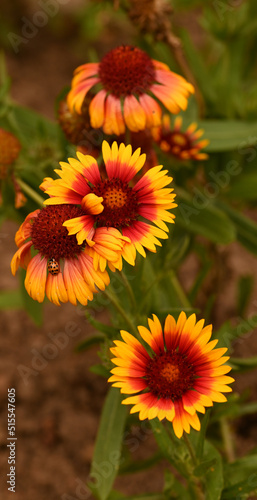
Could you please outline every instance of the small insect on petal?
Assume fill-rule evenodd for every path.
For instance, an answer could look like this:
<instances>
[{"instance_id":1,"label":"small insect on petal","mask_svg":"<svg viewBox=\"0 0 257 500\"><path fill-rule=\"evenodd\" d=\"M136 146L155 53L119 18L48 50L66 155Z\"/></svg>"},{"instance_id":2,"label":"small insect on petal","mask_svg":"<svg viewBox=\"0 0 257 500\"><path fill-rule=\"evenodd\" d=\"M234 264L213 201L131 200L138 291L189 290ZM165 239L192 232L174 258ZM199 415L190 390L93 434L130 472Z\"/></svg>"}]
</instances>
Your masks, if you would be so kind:
<instances>
[{"instance_id":1,"label":"small insect on petal","mask_svg":"<svg viewBox=\"0 0 257 500\"><path fill-rule=\"evenodd\" d=\"M47 267L48 268L48 272L53 275L57 275L59 273L60 269L59 263L53 258L52 258L50 259L49 259Z\"/></svg>"}]
</instances>

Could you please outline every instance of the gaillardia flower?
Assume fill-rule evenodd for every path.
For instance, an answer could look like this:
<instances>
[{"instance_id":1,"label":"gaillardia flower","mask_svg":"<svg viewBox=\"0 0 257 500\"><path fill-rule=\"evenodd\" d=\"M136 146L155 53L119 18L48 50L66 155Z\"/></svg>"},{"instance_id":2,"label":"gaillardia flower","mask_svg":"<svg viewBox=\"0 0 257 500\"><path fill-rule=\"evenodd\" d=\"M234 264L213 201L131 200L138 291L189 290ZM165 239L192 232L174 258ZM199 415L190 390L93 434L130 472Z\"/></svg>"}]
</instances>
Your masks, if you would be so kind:
<instances>
[{"instance_id":1,"label":"gaillardia flower","mask_svg":"<svg viewBox=\"0 0 257 500\"><path fill-rule=\"evenodd\" d=\"M161 165L151 168L132 185L133 179L143 166L145 161L145 154L140 155L140 147L132 155L132 148L123 144L118 145L114 142L111 148L105 140L103 146L103 158L107 173L101 175L96 160L90 156L77 153L78 160L70 158L68 163L61 162L61 170L56 170L61 179L46 178L40 187L51 197L43 202L48 205L65 204L73 204L80 207L87 215L79 214L63 223L71 235L76 234L78 244L94 239L95 230L106 229L106 236L116 230L123 239L124 246L122 250L122 257L134 266L137 251L145 257L144 247L152 252L156 252L156 245L162 245L157 238L167 238L168 228L164 221L172 223L175 216L167 210L175 207L173 189L165 187L173 180L167 174L167 170L163 170ZM108 241L108 235L104 241Z\"/></svg>"},{"instance_id":2,"label":"gaillardia flower","mask_svg":"<svg viewBox=\"0 0 257 500\"><path fill-rule=\"evenodd\" d=\"M93 293L97 292L97 288L104 290L105 286L109 284L109 277L106 271L95 271L93 263L92 250L85 245L78 245L75 235L70 237L67 230L62 223L71 217L80 215L81 210L72 205L59 205L36 210L28 215L16 234L15 242L19 248L13 257L11 264L12 273L15 274L19 266L27 269L25 281L25 287L29 295L35 300L42 302L46 294L49 300L58 306L62 302L70 302L76 306L77 299L81 304L86 305L88 300L93 300ZM96 234L95 238L96 246L100 244L101 237Z\"/></svg>"},{"instance_id":3,"label":"gaillardia flower","mask_svg":"<svg viewBox=\"0 0 257 500\"><path fill-rule=\"evenodd\" d=\"M166 64L153 60L141 49L131 46L120 46L107 53L99 63L90 63L80 66L76 69L72 82L71 90L68 95L68 104L71 111L75 109L80 114L84 98L93 86L100 84L100 90L96 92L89 106L89 110L92 128L98 128L103 127L104 133L120 135L125 132L125 125L132 131L136 132L145 128L150 128L160 124L162 112L159 101L171 112L177 114L181 109L186 110L189 94L194 92L194 87L182 77L171 71Z\"/></svg>"},{"instance_id":4,"label":"gaillardia flower","mask_svg":"<svg viewBox=\"0 0 257 500\"><path fill-rule=\"evenodd\" d=\"M182 117L178 116L175 119L173 128L171 125L170 118L167 114L163 116L161 127L154 127L151 131L154 139L163 151L172 155L181 160L203 160L208 159L208 155L200 150L209 144L209 140L206 139L198 140L205 132L201 129L197 129L197 124L194 122L190 124L186 131L182 131Z\"/></svg>"},{"instance_id":5,"label":"gaillardia flower","mask_svg":"<svg viewBox=\"0 0 257 500\"><path fill-rule=\"evenodd\" d=\"M117 346L110 349L115 357L111 360L117 366L111 370L112 375L109 380L114 387L119 387L124 394L137 394L123 400L123 404L132 404L131 413L139 412L139 420L158 418L161 420L165 418L172 422L175 434L179 439L182 435L183 431L190 432L190 427L200 431L200 422L196 411L205 413L205 407L213 406L213 402L226 402L226 397L221 393L232 391L228 385L235 380L225 375L232 369L227 365L223 364L230 358L222 355L228 350L224 348L213 349L219 340L209 341L212 333L212 325L204 326L204 319L197 322L194 314L187 318L183 311L177 321L169 314L166 319L163 332L159 319L153 314L153 319L148 319L149 329L139 325L138 330L144 342L148 345L146 349L142 343L129 333L121 330L122 341L118 340L114 342Z\"/></svg>"}]
</instances>

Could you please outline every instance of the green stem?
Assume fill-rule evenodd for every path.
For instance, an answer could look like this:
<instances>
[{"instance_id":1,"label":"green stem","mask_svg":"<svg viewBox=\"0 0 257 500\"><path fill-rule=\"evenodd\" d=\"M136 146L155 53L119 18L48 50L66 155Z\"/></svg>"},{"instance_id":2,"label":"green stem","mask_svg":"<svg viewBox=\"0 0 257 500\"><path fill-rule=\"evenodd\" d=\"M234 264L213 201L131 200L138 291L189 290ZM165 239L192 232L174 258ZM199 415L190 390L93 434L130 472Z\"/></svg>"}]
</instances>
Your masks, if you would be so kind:
<instances>
[{"instance_id":1,"label":"green stem","mask_svg":"<svg viewBox=\"0 0 257 500\"><path fill-rule=\"evenodd\" d=\"M24 192L25 193L41 207L43 205L44 199L44 198L39 195L36 191L19 178L16 178L16 180L19 185Z\"/></svg>"},{"instance_id":2,"label":"green stem","mask_svg":"<svg viewBox=\"0 0 257 500\"><path fill-rule=\"evenodd\" d=\"M130 284L127 278L127 277L123 271L119 271L119 273L122 279L123 283L130 298L132 306L135 309L137 309L137 304L136 302L134 293Z\"/></svg>"},{"instance_id":3,"label":"green stem","mask_svg":"<svg viewBox=\"0 0 257 500\"><path fill-rule=\"evenodd\" d=\"M195 496L196 500L205 500L205 496L203 491L201 482L196 478L191 475L191 479L189 476L189 480L193 489ZM192 446L185 432L184 431L183 438L186 445L192 460L192 462L195 468L198 464L198 462L195 451Z\"/></svg>"},{"instance_id":4,"label":"green stem","mask_svg":"<svg viewBox=\"0 0 257 500\"><path fill-rule=\"evenodd\" d=\"M220 421L221 432L225 449L226 454L228 462L232 462L236 459L235 455L234 444L233 439L227 419L224 416Z\"/></svg>"},{"instance_id":5,"label":"green stem","mask_svg":"<svg viewBox=\"0 0 257 500\"><path fill-rule=\"evenodd\" d=\"M198 464L197 458L194 450L187 436L184 431L183 436L183 438L185 443L187 447L193 463L196 467Z\"/></svg>"},{"instance_id":6,"label":"green stem","mask_svg":"<svg viewBox=\"0 0 257 500\"><path fill-rule=\"evenodd\" d=\"M170 271L169 276L170 274L171 281L179 299L182 305L185 309L190 308L188 309L192 309L191 305L180 283L176 275L173 271Z\"/></svg>"},{"instance_id":7,"label":"green stem","mask_svg":"<svg viewBox=\"0 0 257 500\"><path fill-rule=\"evenodd\" d=\"M102 293L106 296L116 309L126 322L136 337L138 338L138 332L132 321L120 304L113 295L110 291L104 290Z\"/></svg>"}]
</instances>

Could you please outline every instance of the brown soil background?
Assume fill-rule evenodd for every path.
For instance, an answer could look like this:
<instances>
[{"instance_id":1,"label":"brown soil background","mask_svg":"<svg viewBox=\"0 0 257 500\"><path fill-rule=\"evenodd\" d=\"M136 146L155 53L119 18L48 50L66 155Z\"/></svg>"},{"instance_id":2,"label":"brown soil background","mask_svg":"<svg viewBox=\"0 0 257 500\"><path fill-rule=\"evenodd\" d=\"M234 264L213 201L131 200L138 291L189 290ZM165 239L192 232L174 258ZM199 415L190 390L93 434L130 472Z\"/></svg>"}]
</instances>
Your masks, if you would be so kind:
<instances>
[{"instance_id":1,"label":"brown soil background","mask_svg":"<svg viewBox=\"0 0 257 500\"><path fill-rule=\"evenodd\" d=\"M102 406L107 389L105 380L89 371L90 366L99 361L96 348L79 354L74 353L76 345L89 334L92 328L72 305L64 305L58 308L48 303L44 309L44 322L42 327L37 327L24 311L0 311L1 344L0 348L0 500L12 499L12 493L8 493L6 484L7 462L7 388L15 387L17 400L16 413L17 453L16 500L51 500L62 499L62 495L66 493L76 498L76 488L79 481L85 482L88 475ZM12 97L19 102L53 119L55 98L63 87L69 83L74 68L82 62L81 47L78 51L74 39L74 27L70 26L67 35L56 38L47 26L40 29L37 35L22 47L18 55L7 49L7 66L12 79ZM248 309L248 315L257 314L257 274L256 259L237 244L219 249L220 270L216 284L218 288L218 297L215 308L215 327L219 326L224 320L235 318L236 284L239 275L255 275L255 285ZM37 375L31 375L25 384L19 372L20 364L30 368L35 350L41 354L51 342L49 335L64 331L72 321L77 335L69 339L66 348L59 349L57 353ZM128 494L139 494L144 492L161 491L163 482L163 464L149 471L136 473L133 477L124 476L118 480L114 486ZM17 226L13 223L5 223L0 230L0 259L1 290L11 290L17 287L18 279L11 277L9 264L15 250L14 237ZM256 417L238 419L233 430L238 454L242 455L257 445ZM150 456L156 448L152 436L142 433L139 426L133 430L138 436L139 446L134 458ZM250 389L250 398L257 399L256 372L237 377L234 389L240 393ZM255 331L241 342L234 345L234 354L240 356L257 355ZM190 256L179 271L186 290L190 286L198 268L197 258ZM31 14L29 3L20 1L13 4L19 33L21 16ZM113 38L119 39L112 29L106 30L105 51L108 45L113 46ZM8 15L15 15L7 2L5 6ZM70 4L62 9L68 20ZM99 316L104 322L108 319L105 310ZM125 43L128 34L121 34L121 42ZM204 296L198 300L204 302Z\"/></svg>"}]
</instances>

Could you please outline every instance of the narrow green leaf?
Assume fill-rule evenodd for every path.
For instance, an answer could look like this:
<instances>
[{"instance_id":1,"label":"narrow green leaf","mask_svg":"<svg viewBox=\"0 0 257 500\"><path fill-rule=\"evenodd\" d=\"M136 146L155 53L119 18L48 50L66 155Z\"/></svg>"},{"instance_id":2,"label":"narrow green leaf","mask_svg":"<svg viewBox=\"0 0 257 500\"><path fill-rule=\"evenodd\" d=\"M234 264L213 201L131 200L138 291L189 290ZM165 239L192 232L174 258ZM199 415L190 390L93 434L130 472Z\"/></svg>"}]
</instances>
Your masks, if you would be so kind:
<instances>
[{"instance_id":1,"label":"narrow green leaf","mask_svg":"<svg viewBox=\"0 0 257 500\"><path fill-rule=\"evenodd\" d=\"M199 192L195 193L193 198L187 192L180 188L175 188L178 195L178 208L176 212L176 224L192 233L203 236L215 243L226 244L233 242L235 240L236 236L234 225L227 215L221 210L214 206L212 200L205 195Z\"/></svg>"},{"instance_id":2,"label":"narrow green leaf","mask_svg":"<svg viewBox=\"0 0 257 500\"><path fill-rule=\"evenodd\" d=\"M78 344L75 349L78 352L80 352L88 349L94 345L98 345L99 344L105 340L105 337L102 335L96 335L94 336L90 336L90 337L85 339Z\"/></svg>"},{"instance_id":3,"label":"narrow green leaf","mask_svg":"<svg viewBox=\"0 0 257 500\"><path fill-rule=\"evenodd\" d=\"M257 476L256 472L257 468L257 454L251 454L241 458L232 463L225 465L224 470L224 476L226 480L224 492L223 491L222 499L233 499L233 500L244 493L248 493L253 491L257 491Z\"/></svg>"},{"instance_id":4,"label":"narrow green leaf","mask_svg":"<svg viewBox=\"0 0 257 500\"><path fill-rule=\"evenodd\" d=\"M92 326L93 326L99 331L106 334L107 335L112 337L117 335L119 334L119 330L118 329L111 326L105 324L95 319L86 311L85 314L86 318Z\"/></svg>"},{"instance_id":5,"label":"narrow green leaf","mask_svg":"<svg viewBox=\"0 0 257 500\"><path fill-rule=\"evenodd\" d=\"M236 229L237 240L244 246L253 254L257 255L257 224L253 221L241 213L224 203L225 202L216 201L216 205L222 209L229 217L231 221L234 225Z\"/></svg>"},{"instance_id":6,"label":"narrow green leaf","mask_svg":"<svg viewBox=\"0 0 257 500\"><path fill-rule=\"evenodd\" d=\"M110 372L106 367L101 364L95 364L89 368L90 371L95 374L101 376L105 378L109 378L110 374Z\"/></svg>"},{"instance_id":7,"label":"narrow green leaf","mask_svg":"<svg viewBox=\"0 0 257 500\"><path fill-rule=\"evenodd\" d=\"M216 449L210 442L206 440L204 447L204 458L205 462L213 461L212 466L206 471L205 475L206 493L205 500L218 500L221 498L221 494L224 486L223 472L223 468L222 459L219 453Z\"/></svg>"},{"instance_id":8,"label":"narrow green leaf","mask_svg":"<svg viewBox=\"0 0 257 500\"><path fill-rule=\"evenodd\" d=\"M223 492L222 493L221 500L245 500L250 497L244 495L248 493L256 493L257 491L257 486L256 473L252 473L252 474L248 476L248 478L244 481L237 482L236 484L228 488L225 488Z\"/></svg>"},{"instance_id":9,"label":"narrow green leaf","mask_svg":"<svg viewBox=\"0 0 257 500\"><path fill-rule=\"evenodd\" d=\"M226 193L226 196L230 198L235 199L246 201L250 201L257 200L257 174L250 173L240 177L237 181L232 184L229 189Z\"/></svg>"},{"instance_id":10,"label":"narrow green leaf","mask_svg":"<svg viewBox=\"0 0 257 500\"><path fill-rule=\"evenodd\" d=\"M200 460L201 462L202 459L204 448L205 439L206 435L207 427L209 422L210 414L210 409L207 409L207 410L201 422L201 428L199 434L198 432L198 436L196 444L196 455L199 461Z\"/></svg>"},{"instance_id":11,"label":"narrow green leaf","mask_svg":"<svg viewBox=\"0 0 257 500\"><path fill-rule=\"evenodd\" d=\"M149 494L137 495L133 496L125 497L126 500L167 500L167 499L166 495L161 493L156 493L158 494Z\"/></svg>"},{"instance_id":12,"label":"narrow green leaf","mask_svg":"<svg viewBox=\"0 0 257 500\"><path fill-rule=\"evenodd\" d=\"M211 72L207 68L206 63L200 51L196 49L194 44L189 34L188 30L181 30L180 35L182 39L184 48L187 56L195 75L201 89L207 100L214 101L217 99L215 90L213 86L213 82Z\"/></svg>"},{"instance_id":13,"label":"narrow green leaf","mask_svg":"<svg viewBox=\"0 0 257 500\"><path fill-rule=\"evenodd\" d=\"M185 456L187 452L185 449L184 443L180 440L174 437L173 441L164 426L162 422L157 419L152 419L154 420L149 420L154 433L155 438L160 449L164 457L168 459L171 464L179 471L182 476L187 477L187 473L184 466L183 462L179 456Z\"/></svg>"},{"instance_id":14,"label":"narrow green leaf","mask_svg":"<svg viewBox=\"0 0 257 500\"><path fill-rule=\"evenodd\" d=\"M106 500L122 500L122 499L126 500L126 498L124 494L118 491L114 490L113 490L108 497L108 499Z\"/></svg>"},{"instance_id":15,"label":"narrow green leaf","mask_svg":"<svg viewBox=\"0 0 257 500\"><path fill-rule=\"evenodd\" d=\"M198 122L198 126L204 130L204 137L209 139L210 143L205 149L206 152L218 152L236 150L241 146L245 144L245 139L249 137L251 141L250 145L254 146L257 142L257 122L247 122L232 120L204 120Z\"/></svg>"},{"instance_id":16,"label":"narrow green leaf","mask_svg":"<svg viewBox=\"0 0 257 500\"><path fill-rule=\"evenodd\" d=\"M188 295L188 298L191 303L194 303L195 300L210 269L212 265L212 261L209 261L204 264L202 268L198 274L194 283Z\"/></svg>"},{"instance_id":17,"label":"narrow green leaf","mask_svg":"<svg viewBox=\"0 0 257 500\"><path fill-rule=\"evenodd\" d=\"M233 369L244 371L255 368L257 367L257 356L253 356L255 357L245 358L230 358L230 365L233 366Z\"/></svg>"},{"instance_id":18,"label":"narrow green leaf","mask_svg":"<svg viewBox=\"0 0 257 500\"><path fill-rule=\"evenodd\" d=\"M24 305L23 299L20 290L12 290L14 291L9 291L0 293L0 309L22 309Z\"/></svg>"},{"instance_id":19,"label":"narrow green leaf","mask_svg":"<svg viewBox=\"0 0 257 500\"><path fill-rule=\"evenodd\" d=\"M245 311L247 307L251 294L253 290L254 282L254 278L251 274L247 276L243 276L239 278L238 287L238 296L237 300L238 304L238 313L241 317L244 316Z\"/></svg>"},{"instance_id":20,"label":"narrow green leaf","mask_svg":"<svg viewBox=\"0 0 257 500\"><path fill-rule=\"evenodd\" d=\"M166 471L165 469L165 479L164 492L166 495L167 500L170 499L175 499L192 500L192 498L189 492L186 488L175 476L168 468Z\"/></svg>"},{"instance_id":21,"label":"narrow green leaf","mask_svg":"<svg viewBox=\"0 0 257 500\"><path fill-rule=\"evenodd\" d=\"M227 347L229 348L232 342L236 339L242 337L246 334L254 330L257 324L257 315L254 315L246 319L241 319L236 326L232 326L230 321L226 321L220 328L219 330L213 333L213 338L218 338L219 340L220 346Z\"/></svg>"},{"instance_id":22,"label":"narrow green leaf","mask_svg":"<svg viewBox=\"0 0 257 500\"><path fill-rule=\"evenodd\" d=\"M127 414L127 410L125 406L121 404L122 398L119 390L115 388L111 388L107 396L104 406L101 418L94 451L93 459L91 467L90 476L92 480L89 485L93 492L99 500L106 500L111 491L112 486L119 469L121 448L124 428Z\"/></svg>"},{"instance_id":23,"label":"narrow green leaf","mask_svg":"<svg viewBox=\"0 0 257 500\"><path fill-rule=\"evenodd\" d=\"M129 460L129 462L122 465L121 464L120 470L120 474L129 474L137 472L141 470L144 470L149 468L153 466L159 461L161 456L159 452L156 453L156 454L149 458L144 460L137 461L133 461Z\"/></svg>"},{"instance_id":24,"label":"narrow green leaf","mask_svg":"<svg viewBox=\"0 0 257 500\"><path fill-rule=\"evenodd\" d=\"M217 459L215 458L208 460L202 462L202 463L195 467L194 471L194 475L197 477L200 477L205 475L213 466L217 464Z\"/></svg>"}]
</instances>

